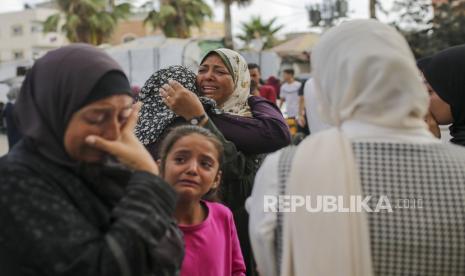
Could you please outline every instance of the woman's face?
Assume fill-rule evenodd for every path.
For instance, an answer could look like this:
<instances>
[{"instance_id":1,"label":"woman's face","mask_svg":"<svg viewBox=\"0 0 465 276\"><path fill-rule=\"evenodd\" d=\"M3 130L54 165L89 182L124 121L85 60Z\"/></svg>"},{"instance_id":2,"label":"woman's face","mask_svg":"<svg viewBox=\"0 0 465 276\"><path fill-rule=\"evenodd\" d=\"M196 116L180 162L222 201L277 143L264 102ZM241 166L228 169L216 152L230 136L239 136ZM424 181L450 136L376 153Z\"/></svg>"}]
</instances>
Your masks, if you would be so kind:
<instances>
[{"instance_id":1,"label":"woman's face","mask_svg":"<svg viewBox=\"0 0 465 276\"><path fill-rule=\"evenodd\" d=\"M222 106L232 94L234 90L234 82L232 77L227 68L221 59L217 54L212 54L206 58L199 68L197 76L197 84L201 91L204 96L211 98L215 100L219 106Z\"/></svg>"},{"instance_id":2,"label":"woman's face","mask_svg":"<svg viewBox=\"0 0 465 276\"><path fill-rule=\"evenodd\" d=\"M124 95L117 95L102 99L85 106L73 114L65 132L64 139L65 150L72 159L85 162L93 163L102 161L106 153L90 146L85 142L85 138L90 135L97 135L109 140L116 140L120 138L121 130L131 113L133 100L130 96Z\"/></svg>"},{"instance_id":3,"label":"woman's face","mask_svg":"<svg viewBox=\"0 0 465 276\"><path fill-rule=\"evenodd\" d=\"M213 143L201 135L197 134L190 134L179 139L172 147L166 158L163 174L164 180L173 186L179 195L181 200L193 201L198 200L212 188L217 186L220 180L221 174L218 161L219 155L218 151Z\"/></svg>"}]
</instances>

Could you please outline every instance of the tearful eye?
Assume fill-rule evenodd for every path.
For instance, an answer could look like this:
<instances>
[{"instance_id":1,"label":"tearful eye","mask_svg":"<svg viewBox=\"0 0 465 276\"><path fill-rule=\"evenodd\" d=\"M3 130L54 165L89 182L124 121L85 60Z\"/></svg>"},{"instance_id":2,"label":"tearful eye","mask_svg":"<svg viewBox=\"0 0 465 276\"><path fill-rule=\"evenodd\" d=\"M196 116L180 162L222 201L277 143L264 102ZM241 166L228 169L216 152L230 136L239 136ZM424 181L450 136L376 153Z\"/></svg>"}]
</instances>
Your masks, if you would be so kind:
<instances>
[{"instance_id":1,"label":"tearful eye","mask_svg":"<svg viewBox=\"0 0 465 276\"><path fill-rule=\"evenodd\" d=\"M104 122L105 118L105 114L93 114L85 117L85 120L90 124L99 124Z\"/></svg>"},{"instance_id":2,"label":"tearful eye","mask_svg":"<svg viewBox=\"0 0 465 276\"><path fill-rule=\"evenodd\" d=\"M206 168L210 168L214 165L210 162L202 162L202 166Z\"/></svg>"},{"instance_id":3,"label":"tearful eye","mask_svg":"<svg viewBox=\"0 0 465 276\"><path fill-rule=\"evenodd\" d=\"M184 158L180 157L176 157L178 158L174 158L174 161L179 164L180 162L181 164L184 160Z\"/></svg>"}]
</instances>

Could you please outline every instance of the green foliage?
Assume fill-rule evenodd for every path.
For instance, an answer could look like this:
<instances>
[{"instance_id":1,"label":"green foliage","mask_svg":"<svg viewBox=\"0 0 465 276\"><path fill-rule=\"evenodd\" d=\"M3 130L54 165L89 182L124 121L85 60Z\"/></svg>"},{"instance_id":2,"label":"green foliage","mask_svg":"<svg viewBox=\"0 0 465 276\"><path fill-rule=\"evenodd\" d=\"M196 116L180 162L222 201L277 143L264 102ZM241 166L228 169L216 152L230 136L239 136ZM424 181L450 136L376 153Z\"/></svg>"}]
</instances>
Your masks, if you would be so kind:
<instances>
[{"instance_id":1,"label":"green foliage","mask_svg":"<svg viewBox=\"0 0 465 276\"><path fill-rule=\"evenodd\" d=\"M247 44L248 44L254 39L262 39L264 43L263 49L267 49L271 48L276 45L277 41L275 37L276 33L283 28L283 25L273 26L275 24L276 18L274 18L267 22L262 22L261 16L252 16L249 22L243 22L241 26L242 33L243 34L236 36Z\"/></svg>"},{"instance_id":2,"label":"green foliage","mask_svg":"<svg viewBox=\"0 0 465 276\"><path fill-rule=\"evenodd\" d=\"M42 30L46 33L51 32L57 32L58 30L58 26L60 19L60 13L49 16L43 24L44 26L44 30Z\"/></svg>"},{"instance_id":3,"label":"green foliage","mask_svg":"<svg viewBox=\"0 0 465 276\"><path fill-rule=\"evenodd\" d=\"M195 26L196 27L201 28L205 19L206 18L212 18L212 11L209 5L201 0L170 0L166 1L162 1L158 10L154 9L150 11L144 21L145 24L149 24L154 28L160 28L167 37L175 37L186 38L190 36L190 28Z\"/></svg>"},{"instance_id":4,"label":"green foliage","mask_svg":"<svg viewBox=\"0 0 465 276\"><path fill-rule=\"evenodd\" d=\"M110 8L107 5L107 0L55 0L62 13L49 16L44 23L44 32L50 32L57 31L61 20L63 23L61 29L66 35L70 42L83 42L98 45L106 41L112 34L119 20L127 18L130 13L131 6L127 2Z\"/></svg>"},{"instance_id":5,"label":"green foliage","mask_svg":"<svg viewBox=\"0 0 465 276\"><path fill-rule=\"evenodd\" d=\"M409 43L416 57L419 58L430 55L446 48L465 43L465 11L464 9L465 3L458 1L450 0L440 5L432 6L431 1L425 0L411 0L407 1L396 1L394 8L401 14L400 21L394 24L404 35Z\"/></svg>"}]
</instances>

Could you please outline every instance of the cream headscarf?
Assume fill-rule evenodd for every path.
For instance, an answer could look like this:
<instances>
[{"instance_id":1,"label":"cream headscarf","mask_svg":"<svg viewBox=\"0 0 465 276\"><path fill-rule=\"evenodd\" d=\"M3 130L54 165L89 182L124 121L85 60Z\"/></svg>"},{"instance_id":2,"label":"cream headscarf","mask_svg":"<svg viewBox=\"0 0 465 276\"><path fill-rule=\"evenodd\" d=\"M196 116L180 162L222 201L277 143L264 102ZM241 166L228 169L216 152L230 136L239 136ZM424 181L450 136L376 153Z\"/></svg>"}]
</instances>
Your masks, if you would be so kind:
<instances>
[{"instance_id":1,"label":"cream headscarf","mask_svg":"<svg viewBox=\"0 0 465 276\"><path fill-rule=\"evenodd\" d=\"M247 117L253 117L248 104L248 99L250 95L250 76L247 63L241 55L235 51L224 48L209 51L202 60L201 63L212 53L216 53L222 59L233 79L234 85L234 90L232 94L222 106L218 107L226 113Z\"/></svg>"},{"instance_id":2,"label":"cream headscarf","mask_svg":"<svg viewBox=\"0 0 465 276\"><path fill-rule=\"evenodd\" d=\"M343 196L346 207L350 195L363 195L356 163L350 142L341 130L341 125L350 120L354 120L405 131L417 128L427 128L422 118L426 113L428 105L428 95L420 80L413 56L404 38L394 29L375 20L353 20L334 28L325 33L312 52L313 73L316 91L321 103L321 114L328 122L336 127L311 136L300 144L294 158L286 192L292 195L311 195L313 201L316 195ZM308 213L305 209L299 208L296 213L285 213L284 218L283 249L281 274L286 276L339 275L364 276L373 275L370 248L368 223L366 213Z\"/></svg>"}]
</instances>

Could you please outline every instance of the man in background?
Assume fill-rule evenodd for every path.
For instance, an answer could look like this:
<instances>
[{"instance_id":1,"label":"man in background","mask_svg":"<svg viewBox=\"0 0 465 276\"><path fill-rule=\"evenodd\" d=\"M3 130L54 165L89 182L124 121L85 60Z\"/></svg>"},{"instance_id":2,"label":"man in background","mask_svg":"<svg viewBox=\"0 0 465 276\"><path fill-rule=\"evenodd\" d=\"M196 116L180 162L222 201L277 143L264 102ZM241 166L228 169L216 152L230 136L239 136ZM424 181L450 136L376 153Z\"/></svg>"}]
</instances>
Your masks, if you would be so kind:
<instances>
[{"instance_id":1,"label":"man in background","mask_svg":"<svg viewBox=\"0 0 465 276\"><path fill-rule=\"evenodd\" d=\"M286 104L286 116L288 124L290 128L291 134L294 135L297 131L297 119L299 115L299 91L301 87L301 83L294 79L294 69L284 69L283 72L283 77L284 81L281 86L280 97L281 102L280 103L280 109L285 102Z\"/></svg>"},{"instance_id":2,"label":"man in background","mask_svg":"<svg viewBox=\"0 0 465 276\"><path fill-rule=\"evenodd\" d=\"M269 85L264 85L262 80L261 79L261 74L259 65L258 65L254 63L249 63L248 66L249 71L251 79L252 80L254 80L257 86L260 96L270 101L275 104L276 104L277 95L278 91L275 91L274 87Z\"/></svg>"}]
</instances>

